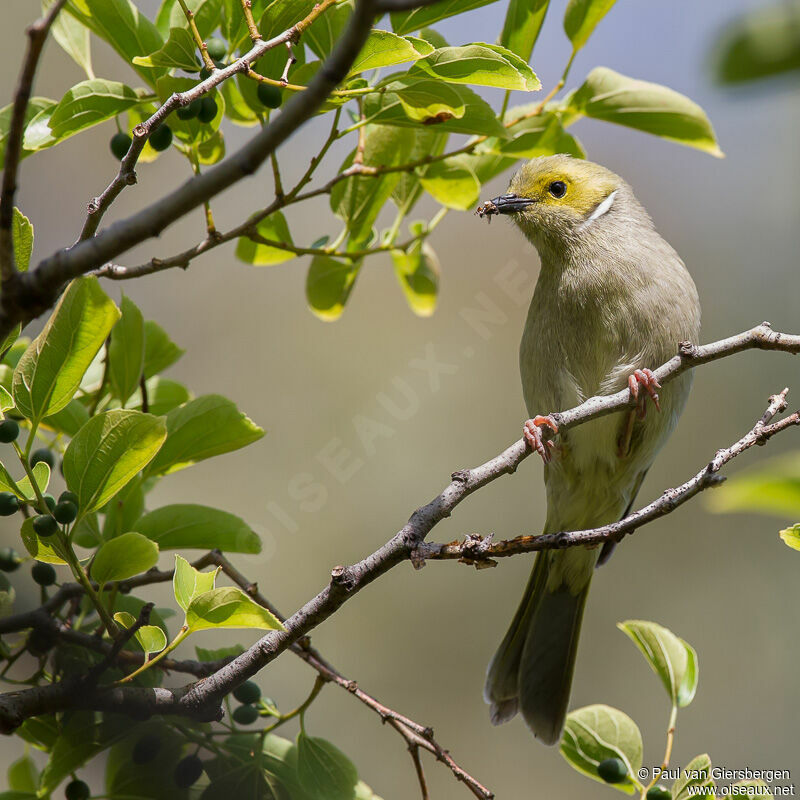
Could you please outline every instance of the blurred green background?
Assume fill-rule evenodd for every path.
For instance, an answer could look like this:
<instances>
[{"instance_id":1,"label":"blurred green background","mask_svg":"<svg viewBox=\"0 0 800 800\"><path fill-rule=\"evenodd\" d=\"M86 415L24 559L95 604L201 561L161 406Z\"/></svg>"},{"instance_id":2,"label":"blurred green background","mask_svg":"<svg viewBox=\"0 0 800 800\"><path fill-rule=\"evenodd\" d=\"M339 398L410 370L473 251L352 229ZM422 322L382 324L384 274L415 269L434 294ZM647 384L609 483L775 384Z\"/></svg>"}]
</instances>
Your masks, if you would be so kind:
<instances>
[{"instance_id":1,"label":"blurred green background","mask_svg":"<svg viewBox=\"0 0 800 800\"><path fill-rule=\"evenodd\" d=\"M151 502L208 502L242 515L263 538L263 553L233 560L285 613L294 610L323 586L333 565L355 561L388 539L417 507L439 493L453 470L484 462L518 437L524 416L516 351L539 261L531 248L504 219L488 226L469 214L451 212L431 239L443 266L439 309L430 320L413 317L396 284L388 257L367 262L340 322L325 324L309 314L304 301L305 259L259 270L236 262L231 248L217 250L189 268L105 288L117 299L122 288L188 352L168 374L200 393L221 391L269 431L255 446L181 472L162 483ZM693 644L699 653L700 683L695 703L679 714L674 765L707 750L716 766L797 769L797 665L799 657L800 556L778 540L777 529L797 520L710 515L702 498L629 538L596 577L587 611L571 706L602 702L626 710L643 729L646 765L661 762L668 707L664 689L614 623L631 617L659 621ZM710 48L719 30L736 15L764 3L619 0L575 62L571 86L597 65L670 86L700 103L710 116L727 159L721 160L622 128L585 120L574 128L591 157L623 175L691 270L703 301L703 340L711 341L769 319L777 329L798 332L797 252L800 245L797 130L800 126L797 82L781 81L725 90L711 80ZM531 564L525 556L479 572L452 562L432 563L419 573L403 564L360 594L313 634L313 641L340 670L390 706L434 728L439 740L464 767L503 798L612 796L572 771L556 752L534 742L521 720L493 730L481 694L486 663L512 617ZM640 492L642 504L696 472L717 450L738 438L762 412L767 396L788 384L800 399L799 363L781 354L745 353L699 370L685 415ZM114 123L108 123L23 163L19 204L36 226L35 260L75 240L87 201L105 186L116 167L107 145ZM308 732L334 739L358 764L362 777L388 800L416 795L412 765L399 737L347 693L328 687L308 715ZM541 467L533 457L512 477L501 479L468 500L433 535L440 542L474 531L504 537L537 532L544 519ZM174 153L139 169L139 185L125 192L109 219L126 215L190 176L187 164ZM32 0L3 0L1 95L10 98L24 43L23 28L39 10ZM315 674L288 653L258 677L265 692L287 710L311 688ZM569 52L556 1L531 61L546 89L558 79ZM270 181L264 171L213 202L222 230L269 200ZM504 1L438 25L451 43L494 39L503 25ZM296 243L339 231L324 199L291 208L287 217ZM178 251L204 235L198 212L122 262L129 264ZM278 152L288 182L302 173L330 123L310 124ZM57 99L82 74L51 42L35 91ZM433 797L468 797L446 769L426 759ZM800 445L792 432L736 461L730 473ZM112 53L98 44L94 68L100 77L130 78ZM317 180L332 176L351 144L333 151ZM448 366L433 384L420 362L429 359ZM3 741L0 762L17 757L19 741ZM251 133L235 128L227 137L229 152ZM346 478L328 468L331 453L344 458ZM475 324L475 309L492 308L493 322ZM486 198L503 192L508 174L487 187ZM18 609L36 602L31 584L18 600ZM216 646L222 637L198 634L199 645ZM1 540L15 545L15 532L5 521ZM510 277L521 280L516 292L505 289ZM228 636L249 645L254 635ZM485 94L499 107L500 92Z\"/></svg>"}]
</instances>

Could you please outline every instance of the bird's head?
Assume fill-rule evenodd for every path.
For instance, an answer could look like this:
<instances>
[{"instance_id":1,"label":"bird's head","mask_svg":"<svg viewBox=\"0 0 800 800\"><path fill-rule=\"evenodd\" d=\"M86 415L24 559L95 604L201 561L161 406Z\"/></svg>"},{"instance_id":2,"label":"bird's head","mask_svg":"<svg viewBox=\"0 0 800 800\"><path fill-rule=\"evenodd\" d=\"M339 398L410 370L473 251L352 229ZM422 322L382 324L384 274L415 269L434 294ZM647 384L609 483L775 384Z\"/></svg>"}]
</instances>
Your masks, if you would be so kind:
<instances>
[{"instance_id":1,"label":"bird's head","mask_svg":"<svg viewBox=\"0 0 800 800\"><path fill-rule=\"evenodd\" d=\"M478 211L481 216L488 214L508 214L538 249L557 250L582 242L590 230L602 229L615 215L610 214L630 192L622 179L611 171L597 164L565 155L556 155L533 159L525 164L512 179L507 193L484 204Z\"/></svg>"}]
</instances>

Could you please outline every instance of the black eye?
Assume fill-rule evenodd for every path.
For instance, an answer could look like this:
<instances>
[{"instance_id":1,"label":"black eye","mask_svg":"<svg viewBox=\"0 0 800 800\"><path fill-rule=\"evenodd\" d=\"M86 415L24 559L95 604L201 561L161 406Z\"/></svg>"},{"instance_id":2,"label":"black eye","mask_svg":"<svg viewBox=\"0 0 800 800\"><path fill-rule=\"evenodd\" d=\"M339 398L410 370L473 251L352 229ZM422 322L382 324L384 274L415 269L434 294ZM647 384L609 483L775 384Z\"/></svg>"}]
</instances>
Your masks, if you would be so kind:
<instances>
[{"instance_id":1,"label":"black eye","mask_svg":"<svg viewBox=\"0 0 800 800\"><path fill-rule=\"evenodd\" d=\"M566 193L567 189L567 185L562 181L553 181L548 188L549 191L552 196L558 199L562 198Z\"/></svg>"}]
</instances>

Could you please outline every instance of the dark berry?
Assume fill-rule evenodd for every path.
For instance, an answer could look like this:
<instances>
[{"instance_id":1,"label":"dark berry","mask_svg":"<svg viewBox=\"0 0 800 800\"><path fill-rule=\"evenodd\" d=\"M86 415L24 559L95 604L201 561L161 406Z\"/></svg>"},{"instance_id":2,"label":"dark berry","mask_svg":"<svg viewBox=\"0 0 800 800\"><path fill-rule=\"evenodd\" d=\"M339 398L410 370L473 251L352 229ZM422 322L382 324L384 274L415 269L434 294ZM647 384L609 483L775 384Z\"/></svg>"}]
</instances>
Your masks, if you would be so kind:
<instances>
[{"instance_id":1,"label":"dark berry","mask_svg":"<svg viewBox=\"0 0 800 800\"><path fill-rule=\"evenodd\" d=\"M41 586L50 586L54 584L56 580L56 571L49 563L37 562L33 566L31 572L34 581Z\"/></svg>"},{"instance_id":2,"label":"dark berry","mask_svg":"<svg viewBox=\"0 0 800 800\"><path fill-rule=\"evenodd\" d=\"M257 703L261 697L261 689L255 682L248 680L243 683L234 690L233 695L237 701L245 705Z\"/></svg>"},{"instance_id":3,"label":"dark berry","mask_svg":"<svg viewBox=\"0 0 800 800\"><path fill-rule=\"evenodd\" d=\"M15 513L19 508L19 500L12 492L0 492L0 516L9 516Z\"/></svg>"},{"instance_id":4,"label":"dark berry","mask_svg":"<svg viewBox=\"0 0 800 800\"><path fill-rule=\"evenodd\" d=\"M181 120L189 120L197 117L200 111L202 103L202 98L197 98L187 105L188 106L179 107L176 112L176 116Z\"/></svg>"},{"instance_id":5,"label":"dark berry","mask_svg":"<svg viewBox=\"0 0 800 800\"><path fill-rule=\"evenodd\" d=\"M21 561L16 551L9 547L2 547L0 550L0 571L7 572L12 572L19 568Z\"/></svg>"},{"instance_id":6,"label":"dark berry","mask_svg":"<svg viewBox=\"0 0 800 800\"><path fill-rule=\"evenodd\" d=\"M118 132L110 139L110 148L112 153L117 159L121 161L127 153L132 143L131 137L127 134L122 132Z\"/></svg>"},{"instance_id":7,"label":"dark berry","mask_svg":"<svg viewBox=\"0 0 800 800\"><path fill-rule=\"evenodd\" d=\"M45 538L54 534L58 529L58 524L54 518L48 514L44 514L34 518L33 525L34 530L39 537Z\"/></svg>"},{"instance_id":8,"label":"dark berry","mask_svg":"<svg viewBox=\"0 0 800 800\"><path fill-rule=\"evenodd\" d=\"M19 434L19 425L15 420L9 419L4 419L0 424L0 442L5 443L10 443L16 440Z\"/></svg>"},{"instance_id":9,"label":"dark berry","mask_svg":"<svg viewBox=\"0 0 800 800\"><path fill-rule=\"evenodd\" d=\"M250 725L258 719L259 715L257 708L252 705L239 705L232 713L232 717L235 722L241 725Z\"/></svg>"},{"instance_id":10,"label":"dark berry","mask_svg":"<svg viewBox=\"0 0 800 800\"><path fill-rule=\"evenodd\" d=\"M132 753L132 759L134 764L144 764L154 759L161 747L161 739L157 736L153 734L149 734L142 737L137 741Z\"/></svg>"},{"instance_id":11,"label":"dark berry","mask_svg":"<svg viewBox=\"0 0 800 800\"><path fill-rule=\"evenodd\" d=\"M30 653L36 656L44 656L53 648L56 643L56 634L51 630L46 630L35 628L30 633L27 640L27 648Z\"/></svg>"},{"instance_id":12,"label":"dark berry","mask_svg":"<svg viewBox=\"0 0 800 800\"><path fill-rule=\"evenodd\" d=\"M180 788L187 788L193 785L198 779L203 771L203 762L195 755L184 757L176 765L173 775L175 784Z\"/></svg>"},{"instance_id":13,"label":"dark berry","mask_svg":"<svg viewBox=\"0 0 800 800\"><path fill-rule=\"evenodd\" d=\"M222 60L214 59L214 64L217 70L221 70L222 69L226 66L224 62Z\"/></svg>"},{"instance_id":14,"label":"dark berry","mask_svg":"<svg viewBox=\"0 0 800 800\"><path fill-rule=\"evenodd\" d=\"M212 60L216 61L224 58L227 52L227 47L225 43L222 39L214 37L210 39L206 42L206 47L208 54Z\"/></svg>"},{"instance_id":15,"label":"dark berry","mask_svg":"<svg viewBox=\"0 0 800 800\"><path fill-rule=\"evenodd\" d=\"M647 792L646 796L647 800L671 800L673 794L665 787L657 785L650 788Z\"/></svg>"},{"instance_id":16,"label":"dark berry","mask_svg":"<svg viewBox=\"0 0 800 800\"><path fill-rule=\"evenodd\" d=\"M74 493L68 490L63 492L59 495L58 502L60 503L65 502L69 502L73 503L76 507L79 506L79 501L78 496Z\"/></svg>"},{"instance_id":17,"label":"dark berry","mask_svg":"<svg viewBox=\"0 0 800 800\"><path fill-rule=\"evenodd\" d=\"M45 503L50 512L54 510L56 506L56 501L52 494L45 494L43 497Z\"/></svg>"},{"instance_id":18,"label":"dark berry","mask_svg":"<svg viewBox=\"0 0 800 800\"><path fill-rule=\"evenodd\" d=\"M217 116L217 104L213 97L206 96L201 99L201 106L199 110L198 117L199 121L203 123L209 123Z\"/></svg>"},{"instance_id":19,"label":"dark berry","mask_svg":"<svg viewBox=\"0 0 800 800\"><path fill-rule=\"evenodd\" d=\"M599 777L607 783L612 784L620 783L626 779L627 775L627 768L624 762L618 758L611 758L601 761L598 765L597 770Z\"/></svg>"},{"instance_id":20,"label":"dark berry","mask_svg":"<svg viewBox=\"0 0 800 800\"><path fill-rule=\"evenodd\" d=\"M200 72L199 76L201 80L205 80L211 76L212 72L211 70L206 67L203 67Z\"/></svg>"},{"instance_id":21,"label":"dark berry","mask_svg":"<svg viewBox=\"0 0 800 800\"><path fill-rule=\"evenodd\" d=\"M89 786L84 781L78 780L73 780L65 787L65 796L66 800L88 800L91 794Z\"/></svg>"},{"instance_id":22,"label":"dark berry","mask_svg":"<svg viewBox=\"0 0 800 800\"><path fill-rule=\"evenodd\" d=\"M162 152L170 147L173 138L172 131L167 124L162 124L150 133L149 142L151 147L158 152Z\"/></svg>"},{"instance_id":23,"label":"dark berry","mask_svg":"<svg viewBox=\"0 0 800 800\"><path fill-rule=\"evenodd\" d=\"M257 90L257 96L260 102L265 106L272 109L278 108L282 102L282 93L280 89L273 85L265 83L259 83Z\"/></svg>"},{"instance_id":24,"label":"dark berry","mask_svg":"<svg viewBox=\"0 0 800 800\"><path fill-rule=\"evenodd\" d=\"M34 451L30 459L30 463L31 467L35 466L38 462L43 462L47 463L51 470L54 468L56 461L54 454L49 448L41 448Z\"/></svg>"},{"instance_id":25,"label":"dark berry","mask_svg":"<svg viewBox=\"0 0 800 800\"><path fill-rule=\"evenodd\" d=\"M64 524L70 524L77 518L77 508L74 503L67 501L65 502L59 502L53 510L53 515L58 522Z\"/></svg>"}]
</instances>

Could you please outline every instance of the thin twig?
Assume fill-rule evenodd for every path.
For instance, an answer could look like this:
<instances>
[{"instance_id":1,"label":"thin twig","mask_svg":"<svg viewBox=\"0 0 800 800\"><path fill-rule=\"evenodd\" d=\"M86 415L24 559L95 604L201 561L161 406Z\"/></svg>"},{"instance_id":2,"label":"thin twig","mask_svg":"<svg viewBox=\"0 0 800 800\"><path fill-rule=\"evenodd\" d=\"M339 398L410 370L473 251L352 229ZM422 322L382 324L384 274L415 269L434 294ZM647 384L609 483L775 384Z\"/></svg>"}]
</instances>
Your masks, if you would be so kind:
<instances>
[{"instance_id":1,"label":"thin twig","mask_svg":"<svg viewBox=\"0 0 800 800\"><path fill-rule=\"evenodd\" d=\"M252 4L251 0L241 0L241 5L246 24L251 41L255 43L261 39L262 37L255 22L252 12Z\"/></svg>"},{"instance_id":2,"label":"thin twig","mask_svg":"<svg viewBox=\"0 0 800 800\"><path fill-rule=\"evenodd\" d=\"M26 114L40 57L50 29L57 16L68 0L56 0L46 14L27 28L28 45L18 83L6 140L5 153L5 165L0 196L0 276L4 282L11 279L16 273L16 266L14 260L12 228L14 199L17 187L17 175L21 156Z\"/></svg>"}]
</instances>

